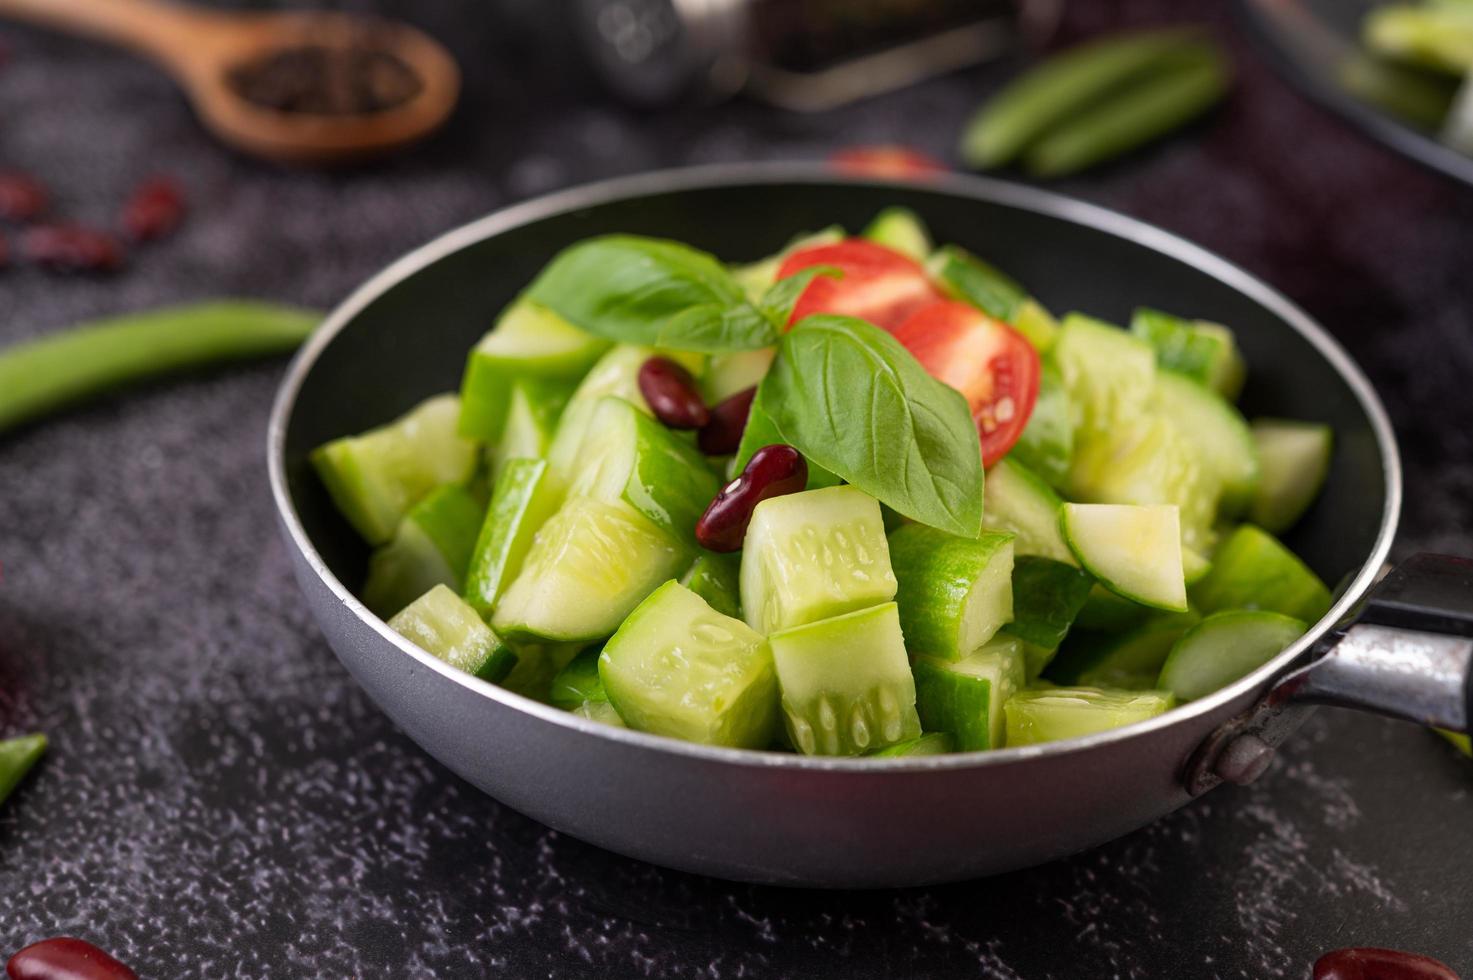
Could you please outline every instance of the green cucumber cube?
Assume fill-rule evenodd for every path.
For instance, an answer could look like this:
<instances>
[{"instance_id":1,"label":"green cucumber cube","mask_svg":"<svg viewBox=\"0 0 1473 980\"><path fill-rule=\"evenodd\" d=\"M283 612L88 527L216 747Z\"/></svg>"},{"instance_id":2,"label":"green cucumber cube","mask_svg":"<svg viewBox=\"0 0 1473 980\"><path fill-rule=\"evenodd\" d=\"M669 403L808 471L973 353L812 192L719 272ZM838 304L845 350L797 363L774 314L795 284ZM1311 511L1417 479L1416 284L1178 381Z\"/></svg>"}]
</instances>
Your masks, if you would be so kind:
<instances>
[{"instance_id":1,"label":"green cucumber cube","mask_svg":"<svg viewBox=\"0 0 1473 980\"><path fill-rule=\"evenodd\" d=\"M1038 396L1032 413L1022 433L1010 453L1011 458L1024 465L1054 487L1067 487L1074 453L1072 404L1059 372L1050 362L1045 361L1042 366Z\"/></svg>"},{"instance_id":2,"label":"green cucumber cube","mask_svg":"<svg viewBox=\"0 0 1473 980\"><path fill-rule=\"evenodd\" d=\"M1137 626L1153 612L1150 608L1118 595L1095 582L1075 622L1076 627L1083 630L1103 632L1122 632Z\"/></svg>"},{"instance_id":3,"label":"green cucumber cube","mask_svg":"<svg viewBox=\"0 0 1473 980\"><path fill-rule=\"evenodd\" d=\"M499 440L487 449L487 457L492 479L497 478L512 459L543 459L550 448L561 414L573 391L572 385L563 382L522 379L511 384L507 417Z\"/></svg>"},{"instance_id":4,"label":"green cucumber cube","mask_svg":"<svg viewBox=\"0 0 1473 980\"><path fill-rule=\"evenodd\" d=\"M597 667L610 701L630 728L700 743L743 748L764 748L771 742L778 719L778 694L772 659L765 640L739 620L719 614L692 592L672 580L659 587L631 613L604 647Z\"/></svg>"},{"instance_id":5,"label":"green cucumber cube","mask_svg":"<svg viewBox=\"0 0 1473 980\"><path fill-rule=\"evenodd\" d=\"M1141 623L1122 633L1076 633L1048 669L1050 680L1065 685L1137 690L1156 688L1161 669L1176 642L1202 619L1194 610L1183 613L1152 613Z\"/></svg>"},{"instance_id":6,"label":"green cucumber cube","mask_svg":"<svg viewBox=\"0 0 1473 980\"><path fill-rule=\"evenodd\" d=\"M585 647L581 642L561 643L544 643L513 640L510 644L517 657L515 666L500 683L503 688L544 703L550 703L552 683Z\"/></svg>"},{"instance_id":7,"label":"green cucumber cube","mask_svg":"<svg viewBox=\"0 0 1473 980\"><path fill-rule=\"evenodd\" d=\"M918 737L922 731L915 705L915 687L896 606L893 602L774 633L768 637L779 686L786 729L793 747L804 755L859 755Z\"/></svg>"},{"instance_id":8,"label":"green cucumber cube","mask_svg":"<svg viewBox=\"0 0 1473 980\"><path fill-rule=\"evenodd\" d=\"M930 732L918 737L871 753L871 757L880 758L915 757L949 754L956 751L955 740L948 732Z\"/></svg>"},{"instance_id":9,"label":"green cucumber cube","mask_svg":"<svg viewBox=\"0 0 1473 980\"><path fill-rule=\"evenodd\" d=\"M1273 536L1251 524L1240 526L1225 539L1214 556L1213 565L1205 577L1192 588L1192 598L1204 614L1233 609L1261 609L1275 612L1313 624L1327 613L1332 603L1331 594L1319 577Z\"/></svg>"},{"instance_id":10,"label":"green cucumber cube","mask_svg":"<svg viewBox=\"0 0 1473 980\"><path fill-rule=\"evenodd\" d=\"M1182 702L1204 697L1241 678L1266 663L1304 634L1308 626L1301 620L1262 610L1231 610L1209 616L1185 632L1171 649L1160 672L1157 688L1170 691Z\"/></svg>"},{"instance_id":11,"label":"green cucumber cube","mask_svg":"<svg viewBox=\"0 0 1473 980\"><path fill-rule=\"evenodd\" d=\"M723 615L740 618L740 555L703 552L681 579L681 583L703 599L715 610Z\"/></svg>"},{"instance_id":12,"label":"green cucumber cube","mask_svg":"<svg viewBox=\"0 0 1473 980\"><path fill-rule=\"evenodd\" d=\"M776 354L776 348L771 347L754 350L745 350L713 355L709 359L706 370L700 380L701 395L708 405L715 405L735 394L758 385L767 373Z\"/></svg>"},{"instance_id":13,"label":"green cucumber cube","mask_svg":"<svg viewBox=\"0 0 1473 980\"><path fill-rule=\"evenodd\" d=\"M1014 558L1012 536L1004 533L984 533L976 540L959 537L925 525L911 524L897 528L889 537L890 560L898 586L895 597L900 613L902 628L910 651L954 661L979 649L1013 616L1013 580Z\"/></svg>"},{"instance_id":14,"label":"green cucumber cube","mask_svg":"<svg viewBox=\"0 0 1473 980\"><path fill-rule=\"evenodd\" d=\"M46 752L49 740L43 733L24 736L0 741L0 805L4 802Z\"/></svg>"},{"instance_id":15,"label":"green cucumber cube","mask_svg":"<svg viewBox=\"0 0 1473 980\"><path fill-rule=\"evenodd\" d=\"M889 601L896 595L897 584L892 568L879 503L863 491L846 485L772 497L755 506L745 538L740 573L741 604L747 624L760 633L769 634Z\"/></svg>"},{"instance_id":16,"label":"green cucumber cube","mask_svg":"<svg viewBox=\"0 0 1473 980\"><path fill-rule=\"evenodd\" d=\"M1032 297L1026 297L1014 307L1010 323L1041 354L1047 354L1056 343L1060 329L1060 325L1051 312Z\"/></svg>"},{"instance_id":17,"label":"green cucumber cube","mask_svg":"<svg viewBox=\"0 0 1473 980\"><path fill-rule=\"evenodd\" d=\"M1167 691L1123 691L1084 687L1060 687L1024 691L1014 694L1005 705L1007 724L1007 746L1014 747L1086 736L1151 719L1174 707L1174 697Z\"/></svg>"},{"instance_id":18,"label":"green cucumber cube","mask_svg":"<svg viewBox=\"0 0 1473 980\"><path fill-rule=\"evenodd\" d=\"M1049 663L1069 632L1075 620L1088 598L1094 583L1092 576L1075 566L1039 556L1029 555L1015 558L1012 579L1013 603L1013 620L1000 629L1002 634L1016 637L1022 641L1027 679L1035 679Z\"/></svg>"},{"instance_id":19,"label":"green cucumber cube","mask_svg":"<svg viewBox=\"0 0 1473 980\"><path fill-rule=\"evenodd\" d=\"M917 656L914 665L917 710L924 730L952 733L958 751L975 751L1003 747L1006 734L1004 705L1011 696L1025 687L1025 660L1021 641L1015 637L1000 637L973 654L960 660L949 661L927 656Z\"/></svg>"},{"instance_id":20,"label":"green cucumber cube","mask_svg":"<svg viewBox=\"0 0 1473 980\"><path fill-rule=\"evenodd\" d=\"M1333 431L1328 425L1275 419L1258 419L1253 422L1251 430L1261 465L1261 479L1248 511L1249 520L1273 534L1282 533L1295 524L1317 496L1328 474L1333 450Z\"/></svg>"},{"instance_id":21,"label":"green cucumber cube","mask_svg":"<svg viewBox=\"0 0 1473 980\"><path fill-rule=\"evenodd\" d=\"M1059 518L1063 502L1050 486L1024 465L1010 457L1004 457L986 473L983 526L988 530L1014 534L1014 549L1017 556L1036 555L1072 565L1078 564L1059 530Z\"/></svg>"},{"instance_id":22,"label":"green cucumber cube","mask_svg":"<svg viewBox=\"0 0 1473 980\"><path fill-rule=\"evenodd\" d=\"M591 647L578 653L552 678L547 701L554 706L571 712L589 702L608 702L608 695L599 673L599 658L602 647Z\"/></svg>"},{"instance_id":23,"label":"green cucumber cube","mask_svg":"<svg viewBox=\"0 0 1473 980\"><path fill-rule=\"evenodd\" d=\"M515 652L488 627L470 606L445 585L437 585L390 620L388 626L418 645L428 653L454 667L485 680L497 682L505 678L518 660Z\"/></svg>"},{"instance_id":24,"label":"green cucumber cube","mask_svg":"<svg viewBox=\"0 0 1473 980\"><path fill-rule=\"evenodd\" d=\"M1225 513L1240 514L1252 502L1260 477L1259 457L1255 443L1246 422L1237 409L1210 389L1180 374L1167 370L1158 371L1154 395L1156 411L1171 421L1178 431L1190 435L1188 443L1195 451L1199 462L1222 488L1220 506Z\"/></svg>"},{"instance_id":25,"label":"green cucumber cube","mask_svg":"<svg viewBox=\"0 0 1473 980\"><path fill-rule=\"evenodd\" d=\"M1149 344L1110 324L1076 313L1066 315L1051 355L1057 366L1079 421L1076 436L1076 444L1106 438L1124 423L1138 418L1145 413L1153 389L1156 366L1154 351Z\"/></svg>"},{"instance_id":26,"label":"green cucumber cube","mask_svg":"<svg viewBox=\"0 0 1473 980\"><path fill-rule=\"evenodd\" d=\"M445 585L459 592L471 558L475 537L482 523L484 508L474 495L463 486L451 484L437 489L411 508L390 543L376 550L371 557L362 596L364 604L377 615L386 618L398 612L437 585Z\"/></svg>"},{"instance_id":27,"label":"green cucumber cube","mask_svg":"<svg viewBox=\"0 0 1473 980\"><path fill-rule=\"evenodd\" d=\"M920 218L912 210L902 207L890 207L880 211L862 233L862 237L920 262L925 262L931 254L932 244L929 232Z\"/></svg>"},{"instance_id":28,"label":"green cucumber cube","mask_svg":"<svg viewBox=\"0 0 1473 980\"><path fill-rule=\"evenodd\" d=\"M971 304L994 318L1011 323L1019 305L1027 299L1027 293L1017 281L985 261L955 245L947 245L938 249L927 265L940 286L953 297Z\"/></svg>"},{"instance_id":29,"label":"green cucumber cube","mask_svg":"<svg viewBox=\"0 0 1473 980\"><path fill-rule=\"evenodd\" d=\"M1222 325L1200 321L1192 321L1155 310L1140 308L1134 312L1130 326L1131 332L1154 347L1158 364L1165 369L1178 372L1216 392L1229 401L1235 401L1245 381L1246 367L1231 331Z\"/></svg>"},{"instance_id":30,"label":"green cucumber cube","mask_svg":"<svg viewBox=\"0 0 1473 980\"><path fill-rule=\"evenodd\" d=\"M311 461L340 512L370 545L378 546L389 542L411 507L439 485L468 482L476 470L476 444L457 435L456 424L460 411L457 397L444 394L428 400L395 421L357 436L340 438L313 451Z\"/></svg>"},{"instance_id":31,"label":"green cucumber cube","mask_svg":"<svg viewBox=\"0 0 1473 980\"><path fill-rule=\"evenodd\" d=\"M535 535L557 509L560 498L548 475L546 461L520 458L508 461L497 478L492 491L491 501L474 546L465 580L464 597L479 614L487 618L491 616L502 593L520 571Z\"/></svg>"},{"instance_id":32,"label":"green cucumber cube","mask_svg":"<svg viewBox=\"0 0 1473 980\"><path fill-rule=\"evenodd\" d=\"M607 701L588 701L571 710L573 714L586 719L617 727L627 727L622 718L612 704Z\"/></svg>"}]
</instances>

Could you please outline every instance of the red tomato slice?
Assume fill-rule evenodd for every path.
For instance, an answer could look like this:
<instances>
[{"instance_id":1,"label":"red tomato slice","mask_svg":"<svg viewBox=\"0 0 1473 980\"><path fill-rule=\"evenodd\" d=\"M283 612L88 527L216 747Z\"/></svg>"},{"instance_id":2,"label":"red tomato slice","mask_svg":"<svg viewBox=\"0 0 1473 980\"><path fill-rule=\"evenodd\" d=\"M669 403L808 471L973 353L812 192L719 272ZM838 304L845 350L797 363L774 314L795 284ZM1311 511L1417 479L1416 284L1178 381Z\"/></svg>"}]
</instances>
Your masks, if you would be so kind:
<instances>
[{"instance_id":1,"label":"red tomato slice","mask_svg":"<svg viewBox=\"0 0 1473 980\"><path fill-rule=\"evenodd\" d=\"M1037 352L1019 332L968 304L946 300L927 305L908 317L893 334L933 376L961 392L967 399L979 431L984 466L990 467L1013 447L1030 418L1039 392L1040 364Z\"/></svg>"},{"instance_id":2,"label":"red tomato slice","mask_svg":"<svg viewBox=\"0 0 1473 980\"><path fill-rule=\"evenodd\" d=\"M916 179L946 172L950 169L946 164L922 152L901 145L867 145L850 147L836 151L829 158L829 164L842 173L853 175L895 179Z\"/></svg>"},{"instance_id":3,"label":"red tomato slice","mask_svg":"<svg viewBox=\"0 0 1473 980\"><path fill-rule=\"evenodd\" d=\"M829 313L859 317L891 332L908 316L924 305L941 299L922 266L907 256L864 239L848 239L840 243L801 249L788 256L780 268L778 278L784 278L811 266L834 266L843 272L842 278L819 276L809 284L795 306L789 321L790 325L812 314Z\"/></svg>"}]
</instances>

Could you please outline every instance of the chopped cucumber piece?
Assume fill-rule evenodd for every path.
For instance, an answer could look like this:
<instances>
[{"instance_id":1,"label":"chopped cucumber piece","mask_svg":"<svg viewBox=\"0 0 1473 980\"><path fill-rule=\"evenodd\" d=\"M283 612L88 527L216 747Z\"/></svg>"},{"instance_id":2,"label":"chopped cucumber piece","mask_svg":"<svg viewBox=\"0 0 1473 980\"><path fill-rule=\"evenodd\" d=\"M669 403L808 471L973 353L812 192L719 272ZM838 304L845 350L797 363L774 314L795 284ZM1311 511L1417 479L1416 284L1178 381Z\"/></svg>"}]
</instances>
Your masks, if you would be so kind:
<instances>
[{"instance_id":1,"label":"chopped cucumber piece","mask_svg":"<svg viewBox=\"0 0 1473 980\"><path fill-rule=\"evenodd\" d=\"M1187 631L1173 646L1160 672L1157 688L1170 691L1182 702L1204 697L1250 673L1270 660L1304 634L1308 626L1303 621L1276 613L1258 610L1232 610L1211 615Z\"/></svg>"},{"instance_id":2,"label":"chopped cucumber piece","mask_svg":"<svg viewBox=\"0 0 1473 980\"><path fill-rule=\"evenodd\" d=\"M772 659L764 639L739 620L719 614L693 592L671 580L656 590L631 613L603 649L598 669L611 703L630 728L696 742L733 747L762 748L770 744L778 719L778 694Z\"/></svg>"},{"instance_id":3,"label":"chopped cucumber piece","mask_svg":"<svg viewBox=\"0 0 1473 980\"><path fill-rule=\"evenodd\" d=\"M1013 536L1003 533L985 533L975 539L962 538L925 525L912 524L899 527L889 537L890 561L898 587L895 596L900 612L901 624L909 649L944 660L956 660L977 650L1013 617Z\"/></svg>"},{"instance_id":4,"label":"chopped cucumber piece","mask_svg":"<svg viewBox=\"0 0 1473 980\"><path fill-rule=\"evenodd\" d=\"M552 682L583 648L582 643L552 644L520 642L512 641L511 646L517 657L515 666L500 684L503 688L544 703L549 703Z\"/></svg>"},{"instance_id":5,"label":"chopped cucumber piece","mask_svg":"<svg viewBox=\"0 0 1473 980\"><path fill-rule=\"evenodd\" d=\"M463 591L467 601L483 617L490 617L502 593L519 573L535 535L557 509L560 498L547 473L547 464L544 460L516 459L507 462L494 485L490 504L476 540Z\"/></svg>"},{"instance_id":6,"label":"chopped cucumber piece","mask_svg":"<svg viewBox=\"0 0 1473 980\"><path fill-rule=\"evenodd\" d=\"M755 506L745 539L740 574L741 606L748 625L763 634L799 626L892 600L897 590L879 505L874 498L853 486L839 486L769 498Z\"/></svg>"},{"instance_id":7,"label":"chopped cucumber piece","mask_svg":"<svg viewBox=\"0 0 1473 980\"><path fill-rule=\"evenodd\" d=\"M1251 431L1260 460L1261 479L1249 510L1249 519L1271 533L1282 533L1297 522L1318 494L1328 474L1333 448L1333 431L1328 425L1275 419L1254 420Z\"/></svg>"},{"instance_id":8,"label":"chopped cucumber piece","mask_svg":"<svg viewBox=\"0 0 1473 980\"><path fill-rule=\"evenodd\" d=\"M1246 370L1231 330L1221 325L1200 321L1191 321L1155 310L1140 307L1133 315L1130 326L1131 332L1147 342L1155 349L1158 363L1162 368L1179 373L1214 391L1230 402L1236 400L1244 383Z\"/></svg>"},{"instance_id":9,"label":"chopped cucumber piece","mask_svg":"<svg viewBox=\"0 0 1473 980\"><path fill-rule=\"evenodd\" d=\"M924 224L916 213L905 207L891 207L882 210L862 232L862 237L920 262L925 262L932 252L931 238Z\"/></svg>"},{"instance_id":10,"label":"chopped cucumber piece","mask_svg":"<svg viewBox=\"0 0 1473 980\"><path fill-rule=\"evenodd\" d=\"M1181 553L1181 538L1178 509L1172 505L1144 506L1065 503L1061 519L1061 531L1081 566L1112 591L1142 604L1166 610L1183 611L1188 607Z\"/></svg>"},{"instance_id":11,"label":"chopped cucumber piece","mask_svg":"<svg viewBox=\"0 0 1473 980\"><path fill-rule=\"evenodd\" d=\"M1014 747L1085 736L1151 719L1174 707L1174 697L1167 691L1123 691L1084 687L1062 687L1018 692L1005 705L1007 724L1007 744Z\"/></svg>"},{"instance_id":12,"label":"chopped cucumber piece","mask_svg":"<svg viewBox=\"0 0 1473 980\"><path fill-rule=\"evenodd\" d=\"M1014 309L1010 324L1029 341L1040 354L1045 354L1051 350L1057 341L1060 326L1052 314L1035 299L1028 297L1019 302Z\"/></svg>"},{"instance_id":13,"label":"chopped cucumber piece","mask_svg":"<svg viewBox=\"0 0 1473 980\"><path fill-rule=\"evenodd\" d=\"M468 481L476 468L476 446L456 433L460 401L452 394L429 399L396 421L357 436L338 439L314 450L310 459L339 510L368 543L376 546L388 542L411 507L437 486Z\"/></svg>"},{"instance_id":14,"label":"chopped cucumber piece","mask_svg":"<svg viewBox=\"0 0 1473 980\"><path fill-rule=\"evenodd\" d=\"M783 261L793 252L807 248L836 244L844 240L846 233L844 229L836 224L816 232L800 234L792 239L776 254L752 263L733 267L730 271L752 300L760 300L769 288L775 283Z\"/></svg>"},{"instance_id":15,"label":"chopped cucumber piece","mask_svg":"<svg viewBox=\"0 0 1473 980\"><path fill-rule=\"evenodd\" d=\"M1011 323L1016 309L1027 297L1027 293L1018 282L988 263L957 246L948 245L938 249L928 264L928 269L944 290L954 297L969 303L995 318Z\"/></svg>"},{"instance_id":16,"label":"chopped cucumber piece","mask_svg":"<svg viewBox=\"0 0 1473 980\"><path fill-rule=\"evenodd\" d=\"M1076 443L1107 438L1123 424L1145 414L1154 384L1156 355L1149 344L1110 324L1072 312L1065 317L1052 354L1076 414Z\"/></svg>"},{"instance_id":17,"label":"chopped cucumber piece","mask_svg":"<svg viewBox=\"0 0 1473 980\"><path fill-rule=\"evenodd\" d=\"M437 585L390 620L388 626L418 645L428 653L454 667L485 680L496 682L506 677L517 661L517 654L484 623L476 612L448 587Z\"/></svg>"},{"instance_id":18,"label":"chopped cucumber piece","mask_svg":"<svg viewBox=\"0 0 1473 980\"><path fill-rule=\"evenodd\" d=\"M1076 633L1048 670L1051 680L1061 684L1134 690L1154 689L1162 667L1172 648L1187 630L1200 621L1201 617L1191 610L1184 613L1153 613L1137 626L1120 634Z\"/></svg>"},{"instance_id":19,"label":"chopped cucumber piece","mask_svg":"<svg viewBox=\"0 0 1473 980\"><path fill-rule=\"evenodd\" d=\"M704 552L694 563L681 579L681 583L703 599L718 613L740 619L740 556L736 554L725 554Z\"/></svg>"},{"instance_id":20,"label":"chopped cucumber piece","mask_svg":"<svg viewBox=\"0 0 1473 980\"><path fill-rule=\"evenodd\" d=\"M376 550L371 557L362 596L364 604L382 619L392 616L437 585L444 585L459 593L471 558L475 537L482 523L484 508L470 492L462 486L451 484L437 489L412 507L390 543Z\"/></svg>"},{"instance_id":21,"label":"chopped cucumber piece","mask_svg":"<svg viewBox=\"0 0 1473 980\"><path fill-rule=\"evenodd\" d=\"M915 705L915 685L905 648L896 605L892 602L774 633L768 639L776 669L787 733L795 749L806 755L857 755L915 738L922 733Z\"/></svg>"},{"instance_id":22,"label":"chopped cucumber piece","mask_svg":"<svg viewBox=\"0 0 1473 980\"><path fill-rule=\"evenodd\" d=\"M503 313L492 331L486 334L471 352L462 383L459 431L466 437L493 443L501 439L507 421L515 381L559 382L570 389L608 349L611 342L580 330L544 306L526 299L517 299Z\"/></svg>"},{"instance_id":23,"label":"chopped cucumber piece","mask_svg":"<svg viewBox=\"0 0 1473 980\"><path fill-rule=\"evenodd\" d=\"M1317 622L1329 609L1332 603L1331 594L1322 581L1296 556L1271 535L1256 526L1246 524L1238 527L1218 548L1210 571L1192 590L1193 600L1205 614L1232 609L1261 609L1275 612L1311 623Z\"/></svg>"},{"instance_id":24,"label":"chopped cucumber piece","mask_svg":"<svg viewBox=\"0 0 1473 980\"><path fill-rule=\"evenodd\" d=\"M1080 629L1104 632L1119 632L1127 630L1139 624L1151 613L1150 609L1112 592L1097 583L1091 588L1089 596L1074 623Z\"/></svg>"},{"instance_id":25,"label":"chopped cucumber piece","mask_svg":"<svg viewBox=\"0 0 1473 980\"><path fill-rule=\"evenodd\" d=\"M710 405L715 405L729 397L760 383L770 367L776 353L776 348L763 348L711 355L706 370L699 382L703 399Z\"/></svg>"},{"instance_id":26,"label":"chopped cucumber piece","mask_svg":"<svg viewBox=\"0 0 1473 980\"><path fill-rule=\"evenodd\" d=\"M571 712L589 702L608 702L608 695L599 673L599 659L602 647L591 647L578 653L552 678L547 701L554 706Z\"/></svg>"},{"instance_id":27,"label":"chopped cucumber piece","mask_svg":"<svg viewBox=\"0 0 1473 980\"><path fill-rule=\"evenodd\" d=\"M1059 515L1064 502L1045 482L1025 466L1009 457L1004 457L987 472L984 499L984 528L1014 534L1014 550L1017 555L1036 555L1075 565L1075 557L1062 537L1059 525Z\"/></svg>"},{"instance_id":28,"label":"chopped cucumber piece","mask_svg":"<svg viewBox=\"0 0 1473 980\"><path fill-rule=\"evenodd\" d=\"M757 451L767 445L784 444L785 440L762 406L761 387L753 401L739 447L728 470L729 478L738 475ZM808 466L809 473L806 489L811 490L840 485L843 481L835 474L809 461Z\"/></svg>"},{"instance_id":29,"label":"chopped cucumber piece","mask_svg":"<svg viewBox=\"0 0 1473 980\"><path fill-rule=\"evenodd\" d=\"M1025 681L1025 664L1021 641L1014 637L1001 637L962 660L948 661L928 656L917 657L913 665L917 708L924 730L952 733L959 751L974 751L1003 747L1006 731L1004 705L1012 695L1023 689Z\"/></svg>"},{"instance_id":30,"label":"chopped cucumber piece","mask_svg":"<svg viewBox=\"0 0 1473 980\"><path fill-rule=\"evenodd\" d=\"M1068 487L1074 451L1072 405L1058 369L1046 360L1042 366L1038 396L1031 416L1011 453L1012 458L1032 470L1053 487Z\"/></svg>"},{"instance_id":31,"label":"chopped cucumber piece","mask_svg":"<svg viewBox=\"0 0 1473 980\"><path fill-rule=\"evenodd\" d=\"M889 758L927 756L947 754L956 751L954 738L947 732L932 732L904 742L899 743L871 753L872 757L884 757Z\"/></svg>"},{"instance_id":32,"label":"chopped cucumber piece","mask_svg":"<svg viewBox=\"0 0 1473 980\"><path fill-rule=\"evenodd\" d=\"M571 713L587 719L618 727L627 727L614 706L609 701L589 701L573 709Z\"/></svg>"},{"instance_id":33,"label":"chopped cucumber piece","mask_svg":"<svg viewBox=\"0 0 1473 980\"><path fill-rule=\"evenodd\" d=\"M1072 565L1037 556L1019 556L1014 563L1012 580L1013 602L1013 621L1002 627L1001 634L1014 636L1022 641L1027 677L1031 680L1043 671L1065 638L1091 591L1094 581L1089 574Z\"/></svg>"},{"instance_id":34,"label":"chopped cucumber piece","mask_svg":"<svg viewBox=\"0 0 1473 980\"><path fill-rule=\"evenodd\" d=\"M4 802L46 752L48 745L47 735L34 734L0 741L0 805Z\"/></svg>"},{"instance_id":35,"label":"chopped cucumber piece","mask_svg":"<svg viewBox=\"0 0 1473 980\"><path fill-rule=\"evenodd\" d=\"M488 449L487 455L493 481L512 459L543 459L551 445L562 412L572 394L573 387L566 383L523 379L512 383L506 421L499 440Z\"/></svg>"},{"instance_id":36,"label":"chopped cucumber piece","mask_svg":"<svg viewBox=\"0 0 1473 980\"><path fill-rule=\"evenodd\" d=\"M611 635L623 620L660 583L676 575L691 558L688 550L629 505L572 496L537 532L521 570L497 603L491 625L500 633L514 639L588 642Z\"/></svg>"},{"instance_id":37,"label":"chopped cucumber piece","mask_svg":"<svg viewBox=\"0 0 1473 980\"><path fill-rule=\"evenodd\" d=\"M1259 480L1259 463L1256 445L1245 420L1234 407L1210 390L1185 376L1164 370L1157 373L1155 396L1157 409L1182 433L1186 433L1202 464L1222 486L1221 509L1228 514L1239 514L1252 502Z\"/></svg>"},{"instance_id":38,"label":"chopped cucumber piece","mask_svg":"<svg viewBox=\"0 0 1473 980\"><path fill-rule=\"evenodd\" d=\"M1184 545L1182 550L1184 578L1186 585L1190 587L1204 578L1211 568L1211 562L1200 553L1194 549Z\"/></svg>"}]
</instances>

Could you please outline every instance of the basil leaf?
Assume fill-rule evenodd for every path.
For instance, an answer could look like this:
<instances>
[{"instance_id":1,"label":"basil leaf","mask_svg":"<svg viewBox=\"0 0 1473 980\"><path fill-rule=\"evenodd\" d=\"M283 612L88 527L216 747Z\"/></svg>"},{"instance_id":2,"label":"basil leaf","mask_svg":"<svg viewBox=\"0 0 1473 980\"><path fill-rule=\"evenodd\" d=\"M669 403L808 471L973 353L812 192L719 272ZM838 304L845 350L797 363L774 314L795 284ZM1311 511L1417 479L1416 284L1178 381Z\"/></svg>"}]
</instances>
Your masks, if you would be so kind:
<instances>
[{"instance_id":1,"label":"basil leaf","mask_svg":"<svg viewBox=\"0 0 1473 980\"><path fill-rule=\"evenodd\" d=\"M974 537L981 533L983 478L979 436L966 401L957 391L932 378L905 348L888 333L864 321L844 316L818 315L805 318L781 340L778 353L761 389L762 405L773 427L808 459L867 492L905 516L957 535Z\"/></svg>"},{"instance_id":2,"label":"basil leaf","mask_svg":"<svg viewBox=\"0 0 1473 980\"><path fill-rule=\"evenodd\" d=\"M763 295L758 305L763 313L780 331L785 328L798 301L814 278L821 276L838 279L844 276L843 270L837 267L820 265L804 268L785 278L776 281Z\"/></svg>"},{"instance_id":3,"label":"basil leaf","mask_svg":"<svg viewBox=\"0 0 1473 980\"><path fill-rule=\"evenodd\" d=\"M723 264L711 255L676 242L638 236L612 235L582 241L560 252L529 287L526 295L586 332L620 342L708 353L753 349L774 345L779 337L779 326L747 301L744 291Z\"/></svg>"}]
</instances>

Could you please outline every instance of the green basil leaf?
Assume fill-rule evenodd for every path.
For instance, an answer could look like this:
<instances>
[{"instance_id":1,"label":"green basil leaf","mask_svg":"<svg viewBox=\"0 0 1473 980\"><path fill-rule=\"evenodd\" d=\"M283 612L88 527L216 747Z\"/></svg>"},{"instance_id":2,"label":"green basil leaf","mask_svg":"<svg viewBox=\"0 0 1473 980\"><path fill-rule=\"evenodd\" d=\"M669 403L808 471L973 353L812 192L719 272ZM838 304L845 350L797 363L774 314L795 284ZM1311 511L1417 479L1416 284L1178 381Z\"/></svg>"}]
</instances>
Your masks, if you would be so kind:
<instances>
[{"instance_id":1,"label":"green basil leaf","mask_svg":"<svg viewBox=\"0 0 1473 980\"><path fill-rule=\"evenodd\" d=\"M961 536L975 537L981 532L983 476L979 437L966 400L955 390L932 378L905 348L888 333L864 321L844 316L819 315L806 318L782 338L774 363L762 386L762 406L774 428L809 460L869 493L906 517Z\"/></svg>"},{"instance_id":2,"label":"green basil leaf","mask_svg":"<svg viewBox=\"0 0 1473 980\"><path fill-rule=\"evenodd\" d=\"M558 254L529 287L526 295L586 332L620 342L708 353L753 349L774 345L780 332L769 317L748 302L744 292L725 266L711 255L676 242L636 236L610 235L579 242Z\"/></svg>"}]
</instances>

